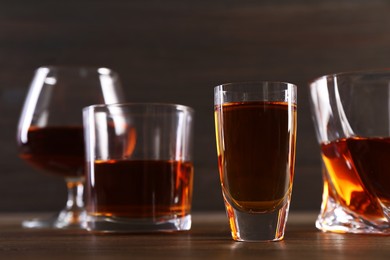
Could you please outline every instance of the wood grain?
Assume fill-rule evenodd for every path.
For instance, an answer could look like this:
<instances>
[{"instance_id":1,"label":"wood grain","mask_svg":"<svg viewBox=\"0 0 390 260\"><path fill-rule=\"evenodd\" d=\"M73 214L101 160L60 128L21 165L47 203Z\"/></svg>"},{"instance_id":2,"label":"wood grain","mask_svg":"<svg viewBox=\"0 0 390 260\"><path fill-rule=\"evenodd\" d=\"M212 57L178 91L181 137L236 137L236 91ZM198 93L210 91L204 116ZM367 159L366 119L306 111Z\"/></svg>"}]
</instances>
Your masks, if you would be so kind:
<instances>
[{"instance_id":1,"label":"wood grain","mask_svg":"<svg viewBox=\"0 0 390 260\"><path fill-rule=\"evenodd\" d=\"M212 214L195 214L192 230L188 232L151 234L125 234L97 235L91 234L86 231L48 230L28 230L20 228L20 221L29 216L26 214L0 215L0 259L44 259L48 258L63 259L129 259L252 259L368 259L387 259L390 255L390 237L381 236L322 233L314 228L315 214L291 214L287 227L285 238L282 242L260 242L252 243L236 242L231 239L226 216L222 213L214 213Z\"/></svg>"}]
</instances>

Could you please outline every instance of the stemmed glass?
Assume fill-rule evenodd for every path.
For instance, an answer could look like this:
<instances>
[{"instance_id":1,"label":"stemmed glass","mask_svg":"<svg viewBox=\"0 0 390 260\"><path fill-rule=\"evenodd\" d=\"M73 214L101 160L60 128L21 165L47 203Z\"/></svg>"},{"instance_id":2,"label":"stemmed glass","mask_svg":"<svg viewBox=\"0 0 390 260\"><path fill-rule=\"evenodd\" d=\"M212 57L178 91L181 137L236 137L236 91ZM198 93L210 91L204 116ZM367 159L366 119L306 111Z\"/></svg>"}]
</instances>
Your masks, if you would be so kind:
<instances>
[{"instance_id":1,"label":"stemmed glass","mask_svg":"<svg viewBox=\"0 0 390 260\"><path fill-rule=\"evenodd\" d=\"M36 168L45 172L59 176L64 178L67 186L68 194L65 208L60 213L49 219L35 219L23 221L22 226L29 228L83 228L86 215L83 198L85 165L84 138L82 123L82 108L91 104L116 103L123 101L122 91L118 75L110 69L106 68L76 67L41 67L36 70L27 95L18 125L17 136L20 157Z\"/></svg>"}]
</instances>

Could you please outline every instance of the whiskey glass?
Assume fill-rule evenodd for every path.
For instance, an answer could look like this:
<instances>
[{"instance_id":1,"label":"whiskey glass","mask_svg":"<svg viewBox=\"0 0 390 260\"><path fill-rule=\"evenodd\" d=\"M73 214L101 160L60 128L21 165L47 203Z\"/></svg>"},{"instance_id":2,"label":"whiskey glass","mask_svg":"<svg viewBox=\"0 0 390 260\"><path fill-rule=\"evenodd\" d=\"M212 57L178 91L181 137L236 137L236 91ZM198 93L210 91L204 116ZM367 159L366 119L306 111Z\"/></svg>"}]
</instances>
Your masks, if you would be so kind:
<instances>
[{"instance_id":1,"label":"whiskey glass","mask_svg":"<svg viewBox=\"0 0 390 260\"><path fill-rule=\"evenodd\" d=\"M23 227L30 228L83 228L86 216L83 196L85 175L85 158L84 139L82 121L82 108L88 105L103 103L116 103L123 100L121 86L117 73L107 68L46 66L38 68L35 72L21 113L17 131L17 142L19 150L19 156L29 164L36 169L65 179L68 194L65 208L56 215L48 219L37 219L27 220L22 223Z\"/></svg>"},{"instance_id":2,"label":"whiskey glass","mask_svg":"<svg viewBox=\"0 0 390 260\"><path fill-rule=\"evenodd\" d=\"M296 132L296 86L290 83L276 82L249 82L245 83L233 83L220 85L214 88L214 108L218 161L222 192L231 230L232 238L237 241L278 241L283 239L290 204L294 172Z\"/></svg>"},{"instance_id":3,"label":"whiskey glass","mask_svg":"<svg viewBox=\"0 0 390 260\"><path fill-rule=\"evenodd\" d=\"M193 109L184 105L156 103L129 103L125 104L99 105L86 107L83 111L86 142L87 160L87 171L86 188L87 230L94 232L168 232L189 230L191 226L191 209L193 178L192 140L193 130Z\"/></svg>"},{"instance_id":4,"label":"whiskey glass","mask_svg":"<svg viewBox=\"0 0 390 260\"><path fill-rule=\"evenodd\" d=\"M316 227L321 230L342 233L377 234L390 235L390 69L349 72L322 76L310 82L311 105L315 128L322 156L323 168L322 172L324 185L321 210L316 222Z\"/></svg>"}]
</instances>

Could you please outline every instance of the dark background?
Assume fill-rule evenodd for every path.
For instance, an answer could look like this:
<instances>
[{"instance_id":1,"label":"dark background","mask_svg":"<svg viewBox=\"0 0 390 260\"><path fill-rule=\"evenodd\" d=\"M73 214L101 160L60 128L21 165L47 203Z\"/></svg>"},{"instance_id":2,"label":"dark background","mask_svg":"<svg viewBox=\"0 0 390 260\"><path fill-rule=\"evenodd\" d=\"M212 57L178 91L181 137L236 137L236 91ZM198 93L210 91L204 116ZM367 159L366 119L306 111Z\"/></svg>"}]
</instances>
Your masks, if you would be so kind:
<instances>
[{"instance_id":1,"label":"dark background","mask_svg":"<svg viewBox=\"0 0 390 260\"><path fill-rule=\"evenodd\" d=\"M292 210L319 210L322 190L319 149L315 137L308 100L308 82L319 75L343 71L387 67L390 63L390 3L386 1L323 1L319 0L295 1L199 0L195 1L181 0L150 1L146 0L69 0L65 1L45 0L0 0L0 211L39 211L58 210L64 205L66 196L64 181L59 178L42 174L31 168L18 158L15 137L19 113L35 69L43 65L89 65L110 67L120 74L128 101L147 102L171 102L192 106L196 111L195 144L195 177L193 207L194 211L223 209L217 164L213 115L213 87L221 83L240 81L267 80L285 81L298 84L298 136L295 179L293 191Z\"/></svg>"}]
</instances>

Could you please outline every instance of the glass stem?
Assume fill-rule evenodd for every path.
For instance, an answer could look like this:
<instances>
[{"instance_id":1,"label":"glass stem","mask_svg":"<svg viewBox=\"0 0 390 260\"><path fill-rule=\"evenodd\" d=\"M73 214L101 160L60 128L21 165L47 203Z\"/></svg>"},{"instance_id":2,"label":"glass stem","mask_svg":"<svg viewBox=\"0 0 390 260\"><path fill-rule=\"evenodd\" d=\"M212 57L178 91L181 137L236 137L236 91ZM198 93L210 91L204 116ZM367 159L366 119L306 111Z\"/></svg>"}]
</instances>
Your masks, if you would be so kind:
<instances>
[{"instance_id":1,"label":"glass stem","mask_svg":"<svg viewBox=\"0 0 390 260\"><path fill-rule=\"evenodd\" d=\"M84 185L82 180L78 180L68 179L66 181L67 186L68 194L66 205L66 210L71 211L80 211L84 210L84 202L83 197L84 189Z\"/></svg>"}]
</instances>

